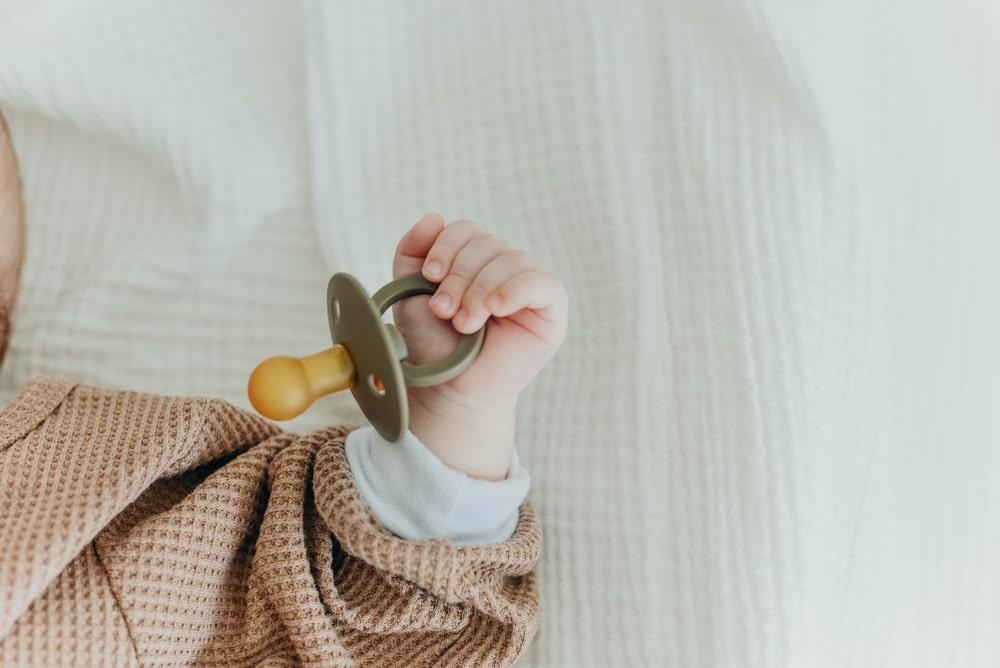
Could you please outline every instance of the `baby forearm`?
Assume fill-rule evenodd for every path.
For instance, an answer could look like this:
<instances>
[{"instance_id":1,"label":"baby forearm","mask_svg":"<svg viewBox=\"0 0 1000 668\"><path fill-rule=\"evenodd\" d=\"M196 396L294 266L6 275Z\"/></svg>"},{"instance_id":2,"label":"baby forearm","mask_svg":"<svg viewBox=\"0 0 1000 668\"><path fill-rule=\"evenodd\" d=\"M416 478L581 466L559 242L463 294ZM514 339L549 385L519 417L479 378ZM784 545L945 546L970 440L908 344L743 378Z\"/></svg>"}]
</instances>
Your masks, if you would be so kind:
<instances>
[{"instance_id":1,"label":"baby forearm","mask_svg":"<svg viewBox=\"0 0 1000 668\"><path fill-rule=\"evenodd\" d=\"M507 476L513 450L516 415L515 402L483 405L466 396L459 396L444 386L433 392L409 392L410 431L445 464L473 478L497 481Z\"/></svg>"}]
</instances>

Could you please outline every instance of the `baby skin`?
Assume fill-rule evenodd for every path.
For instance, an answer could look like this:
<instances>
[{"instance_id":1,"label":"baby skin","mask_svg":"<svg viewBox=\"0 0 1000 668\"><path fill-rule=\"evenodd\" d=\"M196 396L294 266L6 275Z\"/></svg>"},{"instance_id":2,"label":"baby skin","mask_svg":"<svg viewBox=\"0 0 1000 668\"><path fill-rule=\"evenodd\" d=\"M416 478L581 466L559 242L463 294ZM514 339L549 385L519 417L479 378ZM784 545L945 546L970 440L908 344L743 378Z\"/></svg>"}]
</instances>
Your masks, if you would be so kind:
<instances>
[{"instance_id":1,"label":"baby skin","mask_svg":"<svg viewBox=\"0 0 1000 668\"><path fill-rule=\"evenodd\" d=\"M558 349L566 333L567 295L558 278L541 270L527 252L510 248L500 237L486 232L470 221L459 221L446 225L441 215L432 213L425 216L404 235L396 250L393 271L395 277L419 271L429 280L441 283L433 297L408 299L394 307L396 323L407 342L411 362L421 363L439 360L454 347L460 334L474 332L485 325L486 334L482 350L469 369L445 385L408 389L412 432L444 463L475 478L497 481L506 477L514 441L515 411L517 398Z\"/></svg>"},{"instance_id":2,"label":"baby skin","mask_svg":"<svg viewBox=\"0 0 1000 668\"><path fill-rule=\"evenodd\" d=\"M409 389L411 432L398 444L383 442L371 428L332 427L306 436L291 434L222 400L108 390L45 377L29 384L0 414L0 508L0 606L0 665L408 665L510 665L522 654L537 630L539 606L535 567L541 546L541 524L526 495L528 482L514 449L516 399L558 349L566 332L567 298L559 279L540 270L530 256L465 220L447 224L439 214L427 214L402 236L394 258L394 276L418 272L440 285L434 296L403 300L393 314L414 363L443 358L461 335L487 327L482 352L468 370L442 386ZM0 316L13 312L23 246L23 208L11 143L0 121Z\"/></svg>"}]
</instances>

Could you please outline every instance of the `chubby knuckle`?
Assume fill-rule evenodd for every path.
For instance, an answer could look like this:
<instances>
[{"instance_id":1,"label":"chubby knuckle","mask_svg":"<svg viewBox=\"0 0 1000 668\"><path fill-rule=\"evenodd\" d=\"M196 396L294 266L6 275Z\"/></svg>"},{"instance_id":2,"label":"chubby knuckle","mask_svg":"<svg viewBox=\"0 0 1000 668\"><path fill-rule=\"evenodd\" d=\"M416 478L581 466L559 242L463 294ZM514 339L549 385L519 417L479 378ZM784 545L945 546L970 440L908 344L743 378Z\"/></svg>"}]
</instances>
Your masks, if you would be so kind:
<instances>
[{"instance_id":1,"label":"chubby knuckle","mask_svg":"<svg viewBox=\"0 0 1000 668\"><path fill-rule=\"evenodd\" d=\"M439 237L428 254L428 256L432 256L440 258L451 258L454 254L454 247L446 240Z\"/></svg>"},{"instance_id":2,"label":"chubby knuckle","mask_svg":"<svg viewBox=\"0 0 1000 668\"><path fill-rule=\"evenodd\" d=\"M476 237L477 243L486 248L501 248L506 246L505 241L495 234L487 232L480 232Z\"/></svg>"},{"instance_id":3,"label":"chubby knuckle","mask_svg":"<svg viewBox=\"0 0 1000 668\"><path fill-rule=\"evenodd\" d=\"M452 222L445 227L454 232L474 232L479 229L478 225L473 221L465 219L460 219Z\"/></svg>"},{"instance_id":4,"label":"chubby knuckle","mask_svg":"<svg viewBox=\"0 0 1000 668\"><path fill-rule=\"evenodd\" d=\"M526 291L526 286L523 282L517 281L513 281L504 285L499 292L505 301L511 301L516 300Z\"/></svg>"},{"instance_id":5,"label":"chubby knuckle","mask_svg":"<svg viewBox=\"0 0 1000 668\"><path fill-rule=\"evenodd\" d=\"M550 284L556 296L562 299L568 298L568 294L565 286L557 276L551 273L543 272L544 280Z\"/></svg>"},{"instance_id":6,"label":"chubby knuckle","mask_svg":"<svg viewBox=\"0 0 1000 668\"><path fill-rule=\"evenodd\" d=\"M529 253L519 249L512 249L505 251L504 255L506 261L510 262L514 267L527 269L535 267L535 261Z\"/></svg>"},{"instance_id":7,"label":"chubby knuckle","mask_svg":"<svg viewBox=\"0 0 1000 668\"><path fill-rule=\"evenodd\" d=\"M478 301L485 297L486 289L484 285L478 281L474 281L469 287L466 292L465 298L465 302Z\"/></svg>"},{"instance_id":8,"label":"chubby knuckle","mask_svg":"<svg viewBox=\"0 0 1000 668\"><path fill-rule=\"evenodd\" d=\"M459 282L463 283L468 281L470 272L465 262L464 263L460 257L453 264L449 273L449 277Z\"/></svg>"},{"instance_id":9,"label":"chubby knuckle","mask_svg":"<svg viewBox=\"0 0 1000 668\"><path fill-rule=\"evenodd\" d=\"M442 282L440 287L454 296L461 296L464 292L465 281L453 273L447 276Z\"/></svg>"},{"instance_id":10,"label":"chubby knuckle","mask_svg":"<svg viewBox=\"0 0 1000 668\"><path fill-rule=\"evenodd\" d=\"M561 283L557 277L553 274L547 271L541 270L536 270L535 272L540 280L550 284L554 287L561 286Z\"/></svg>"}]
</instances>

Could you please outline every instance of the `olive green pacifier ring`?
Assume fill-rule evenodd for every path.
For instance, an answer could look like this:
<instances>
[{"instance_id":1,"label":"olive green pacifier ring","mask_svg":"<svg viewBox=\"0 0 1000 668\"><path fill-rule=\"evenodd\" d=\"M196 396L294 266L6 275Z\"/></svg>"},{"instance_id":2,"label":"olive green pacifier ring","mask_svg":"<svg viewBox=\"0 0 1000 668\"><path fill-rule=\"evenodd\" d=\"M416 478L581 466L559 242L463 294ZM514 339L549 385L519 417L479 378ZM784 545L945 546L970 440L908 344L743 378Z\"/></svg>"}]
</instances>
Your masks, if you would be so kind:
<instances>
[{"instance_id":1,"label":"olive green pacifier ring","mask_svg":"<svg viewBox=\"0 0 1000 668\"><path fill-rule=\"evenodd\" d=\"M414 387L426 387L442 384L459 375L473 363L482 345L485 334L485 327L474 333L462 335L456 347L445 358L433 363L422 365L415 365L403 359L401 364L406 385ZM404 299L421 295L433 295L437 288L437 284L433 283L418 273L402 277L391 282L376 292L371 299L380 313L384 314L389 307ZM394 326L386 325L394 330Z\"/></svg>"},{"instance_id":2,"label":"olive green pacifier ring","mask_svg":"<svg viewBox=\"0 0 1000 668\"><path fill-rule=\"evenodd\" d=\"M251 403L263 416L278 420L289 419L301 413L320 396L349 387L362 411L381 435L388 440L397 441L404 435L408 422L408 404L405 386L425 387L444 383L460 374L475 360L485 338L485 327L475 333L463 335L453 351L442 360L427 365L415 365L406 360L408 353L402 337L396 327L383 321L382 316L389 307L405 298L433 294L438 286L417 273L394 280L369 297L357 279L347 273L337 273L330 279L327 292L328 317L333 347L305 358L277 357L263 361L251 374L248 390Z\"/></svg>"}]
</instances>

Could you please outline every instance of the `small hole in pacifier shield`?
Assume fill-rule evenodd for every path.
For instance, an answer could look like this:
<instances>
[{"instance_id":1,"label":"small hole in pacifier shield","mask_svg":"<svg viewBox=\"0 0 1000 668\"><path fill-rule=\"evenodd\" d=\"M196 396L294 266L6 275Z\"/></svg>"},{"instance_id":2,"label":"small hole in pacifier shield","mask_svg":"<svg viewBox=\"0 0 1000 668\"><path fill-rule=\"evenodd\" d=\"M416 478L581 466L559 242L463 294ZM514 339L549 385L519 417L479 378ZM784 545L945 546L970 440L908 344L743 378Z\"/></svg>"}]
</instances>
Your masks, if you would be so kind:
<instances>
[{"instance_id":1,"label":"small hole in pacifier shield","mask_svg":"<svg viewBox=\"0 0 1000 668\"><path fill-rule=\"evenodd\" d=\"M384 397L386 394L386 390L383 382L376 374L369 374L367 377L367 384L370 391L377 397Z\"/></svg>"},{"instance_id":2,"label":"small hole in pacifier shield","mask_svg":"<svg viewBox=\"0 0 1000 668\"><path fill-rule=\"evenodd\" d=\"M340 305L338 299L334 298L330 300L329 309L331 321L335 323L339 321L341 313Z\"/></svg>"}]
</instances>

